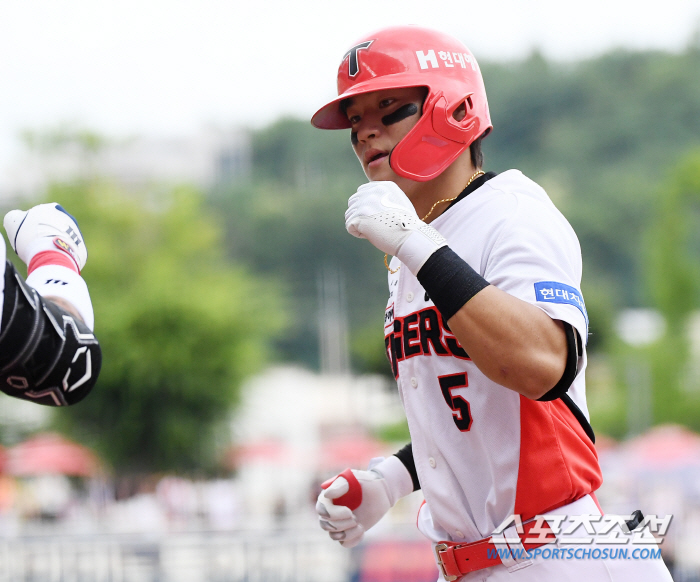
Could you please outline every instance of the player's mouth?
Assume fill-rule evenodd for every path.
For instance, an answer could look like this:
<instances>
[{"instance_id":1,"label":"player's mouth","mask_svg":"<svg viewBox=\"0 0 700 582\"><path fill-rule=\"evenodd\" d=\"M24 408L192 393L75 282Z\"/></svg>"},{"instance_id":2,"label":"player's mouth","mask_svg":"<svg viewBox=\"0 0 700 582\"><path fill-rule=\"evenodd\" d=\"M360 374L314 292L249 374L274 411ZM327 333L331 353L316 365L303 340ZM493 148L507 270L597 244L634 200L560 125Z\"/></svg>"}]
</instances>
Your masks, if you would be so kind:
<instances>
[{"instance_id":1,"label":"player's mouth","mask_svg":"<svg viewBox=\"0 0 700 582\"><path fill-rule=\"evenodd\" d=\"M366 165L371 168L380 165L384 159L388 157L388 153L377 149L373 148L366 151L364 155L364 160Z\"/></svg>"}]
</instances>

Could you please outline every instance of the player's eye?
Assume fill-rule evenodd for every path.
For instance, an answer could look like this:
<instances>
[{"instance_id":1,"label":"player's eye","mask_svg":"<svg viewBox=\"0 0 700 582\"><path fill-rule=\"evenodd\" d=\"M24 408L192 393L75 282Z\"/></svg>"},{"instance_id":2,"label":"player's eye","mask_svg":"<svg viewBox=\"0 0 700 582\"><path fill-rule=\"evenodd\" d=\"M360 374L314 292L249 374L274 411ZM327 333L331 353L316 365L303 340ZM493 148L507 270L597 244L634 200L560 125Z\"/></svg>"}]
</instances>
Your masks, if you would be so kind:
<instances>
[{"instance_id":1,"label":"player's eye","mask_svg":"<svg viewBox=\"0 0 700 582\"><path fill-rule=\"evenodd\" d=\"M348 116L349 122L353 125L359 123L360 119L361 119L359 115L350 115Z\"/></svg>"},{"instance_id":2,"label":"player's eye","mask_svg":"<svg viewBox=\"0 0 700 582\"><path fill-rule=\"evenodd\" d=\"M380 101L379 106L380 109L382 109L390 106L391 105L395 102L395 98L388 98Z\"/></svg>"}]
</instances>

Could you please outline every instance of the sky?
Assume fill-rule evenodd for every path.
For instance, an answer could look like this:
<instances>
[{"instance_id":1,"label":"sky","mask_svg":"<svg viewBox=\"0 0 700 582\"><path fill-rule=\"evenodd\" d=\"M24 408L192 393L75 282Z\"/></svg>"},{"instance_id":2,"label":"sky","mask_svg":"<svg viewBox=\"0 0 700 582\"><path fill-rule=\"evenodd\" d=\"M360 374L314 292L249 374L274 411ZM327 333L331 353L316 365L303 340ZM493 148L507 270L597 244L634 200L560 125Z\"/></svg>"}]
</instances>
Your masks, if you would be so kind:
<instances>
[{"instance_id":1,"label":"sky","mask_svg":"<svg viewBox=\"0 0 700 582\"><path fill-rule=\"evenodd\" d=\"M635 0L589 0L585 3L562 0L438 0L430 3L418 0L333 2L313 0L237 0L0 0L0 168L18 149L20 130L49 128L67 123L88 127L111 136L188 134L206 125L259 127L285 114L307 117L334 95L336 70L343 54L356 39L380 27L397 24L417 24L440 29L463 40L479 60L518 60L537 48L550 58L560 61L581 60L616 48L682 50L700 27L700 0L665 0L661 3Z\"/></svg>"}]
</instances>

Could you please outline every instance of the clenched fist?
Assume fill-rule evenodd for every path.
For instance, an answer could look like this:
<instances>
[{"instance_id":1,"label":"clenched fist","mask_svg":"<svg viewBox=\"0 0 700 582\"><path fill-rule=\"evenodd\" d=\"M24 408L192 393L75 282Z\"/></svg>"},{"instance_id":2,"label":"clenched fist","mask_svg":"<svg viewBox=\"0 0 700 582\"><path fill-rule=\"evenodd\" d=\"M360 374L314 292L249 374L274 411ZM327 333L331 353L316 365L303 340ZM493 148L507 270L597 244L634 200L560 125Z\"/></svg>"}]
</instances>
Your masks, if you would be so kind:
<instances>
[{"instance_id":1,"label":"clenched fist","mask_svg":"<svg viewBox=\"0 0 700 582\"><path fill-rule=\"evenodd\" d=\"M62 251L73 259L79 271L84 267L87 259L87 250L80 230L74 217L69 214L57 203L49 203L32 207L28 211L14 210L7 213L4 219L4 226L12 247L23 262L28 265L33 257L37 254L44 251Z\"/></svg>"},{"instance_id":2,"label":"clenched fist","mask_svg":"<svg viewBox=\"0 0 700 582\"><path fill-rule=\"evenodd\" d=\"M432 227L419 219L411 202L402 190L392 181L378 181L361 185L354 195L350 197L345 215L346 229L355 237L367 239L376 247L386 253L395 256L410 269L415 275L431 255L437 250L447 244L446 240Z\"/></svg>"}]
</instances>

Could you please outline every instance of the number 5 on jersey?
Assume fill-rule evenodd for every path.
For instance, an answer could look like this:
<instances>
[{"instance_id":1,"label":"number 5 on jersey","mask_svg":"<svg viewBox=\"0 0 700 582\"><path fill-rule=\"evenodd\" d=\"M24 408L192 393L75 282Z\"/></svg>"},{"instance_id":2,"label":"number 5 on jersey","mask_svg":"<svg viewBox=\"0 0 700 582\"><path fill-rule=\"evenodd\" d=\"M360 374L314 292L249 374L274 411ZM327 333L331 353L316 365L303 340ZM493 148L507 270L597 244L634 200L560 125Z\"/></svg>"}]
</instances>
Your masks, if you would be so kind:
<instances>
[{"instance_id":1,"label":"number 5 on jersey","mask_svg":"<svg viewBox=\"0 0 700 582\"><path fill-rule=\"evenodd\" d=\"M468 387L467 373L461 373L448 375L439 376L438 379L444 399L452 411L453 420L458 429L463 432L469 431L472 423L469 403L461 395L453 395L452 391L457 388Z\"/></svg>"}]
</instances>

